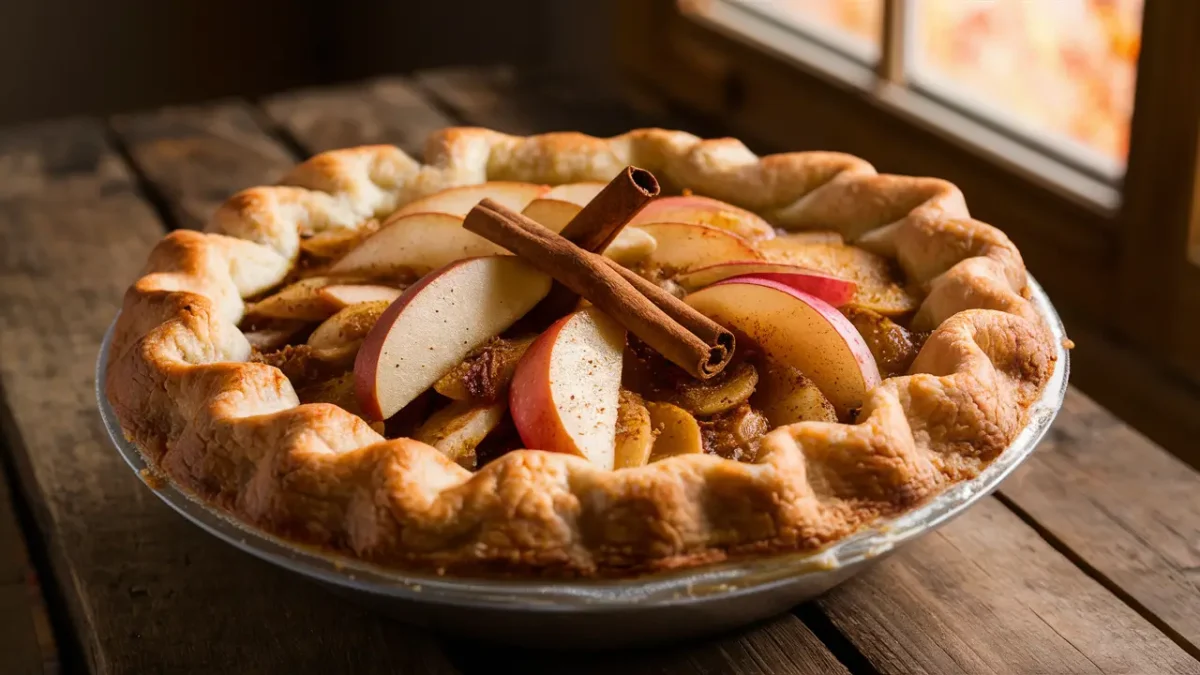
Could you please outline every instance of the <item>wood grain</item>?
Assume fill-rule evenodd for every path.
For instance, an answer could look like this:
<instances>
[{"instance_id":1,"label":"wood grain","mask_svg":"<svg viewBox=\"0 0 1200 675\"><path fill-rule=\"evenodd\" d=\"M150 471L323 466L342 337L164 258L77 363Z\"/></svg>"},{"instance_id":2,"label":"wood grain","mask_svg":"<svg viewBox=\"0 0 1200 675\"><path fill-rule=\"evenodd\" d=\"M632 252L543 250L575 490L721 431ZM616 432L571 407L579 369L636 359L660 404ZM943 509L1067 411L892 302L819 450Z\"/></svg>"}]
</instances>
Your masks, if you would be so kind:
<instances>
[{"instance_id":1,"label":"wood grain","mask_svg":"<svg viewBox=\"0 0 1200 675\"><path fill-rule=\"evenodd\" d=\"M302 90L269 97L262 102L265 111L273 121L298 141L309 154L335 149L367 144L393 144L415 158L423 157L425 140L432 132L455 123L411 86L405 78L391 77L352 85Z\"/></svg>"},{"instance_id":2,"label":"wood grain","mask_svg":"<svg viewBox=\"0 0 1200 675\"><path fill-rule=\"evenodd\" d=\"M638 127L663 126L663 120L633 110L601 84L548 73L523 76L509 67L487 68L448 68L423 71L414 78L428 93L467 124L487 127L508 133L523 135L556 131L578 131L597 136L612 136Z\"/></svg>"},{"instance_id":3,"label":"wood grain","mask_svg":"<svg viewBox=\"0 0 1200 675\"><path fill-rule=\"evenodd\" d=\"M1073 558L1093 571L1111 588L1174 637L1192 655L1200 659L1200 474L1155 446L1078 391L1070 392L1058 419L1036 453L1003 484L1002 496Z\"/></svg>"},{"instance_id":4,"label":"wood grain","mask_svg":"<svg viewBox=\"0 0 1200 675\"><path fill-rule=\"evenodd\" d=\"M13 498L8 489L8 478L0 462L0 655L3 655L4 672L16 675L28 675L49 672L58 666L55 646L49 628L49 621L18 522Z\"/></svg>"},{"instance_id":5,"label":"wood grain","mask_svg":"<svg viewBox=\"0 0 1200 675\"><path fill-rule=\"evenodd\" d=\"M953 523L920 540L865 575L832 591L818 603L832 621L881 673L1200 673L1200 663L1056 551L994 498L986 498Z\"/></svg>"},{"instance_id":6,"label":"wood grain","mask_svg":"<svg viewBox=\"0 0 1200 675\"><path fill-rule=\"evenodd\" d=\"M172 513L132 474L108 444L97 415L91 375L101 336L115 314L119 299L164 229L137 191L132 176L123 169L98 123L70 122L0 135L0 172L22 185L41 185L0 201L0 369L7 413L12 422L6 433L20 477L49 550L48 554L91 670L97 673L196 672L372 672L455 673L436 643L417 631L378 619L299 579L239 553Z\"/></svg>"},{"instance_id":7,"label":"wood grain","mask_svg":"<svg viewBox=\"0 0 1200 675\"><path fill-rule=\"evenodd\" d=\"M196 106L164 109L112 118L112 126L150 186L151 194L157 196L168 206L175 227L200 229L211 214L230 196L244 187L274 183L294 164L293 158L282 145L264 132L252 108L239 100Z\"/></svg>"}]
</instances>

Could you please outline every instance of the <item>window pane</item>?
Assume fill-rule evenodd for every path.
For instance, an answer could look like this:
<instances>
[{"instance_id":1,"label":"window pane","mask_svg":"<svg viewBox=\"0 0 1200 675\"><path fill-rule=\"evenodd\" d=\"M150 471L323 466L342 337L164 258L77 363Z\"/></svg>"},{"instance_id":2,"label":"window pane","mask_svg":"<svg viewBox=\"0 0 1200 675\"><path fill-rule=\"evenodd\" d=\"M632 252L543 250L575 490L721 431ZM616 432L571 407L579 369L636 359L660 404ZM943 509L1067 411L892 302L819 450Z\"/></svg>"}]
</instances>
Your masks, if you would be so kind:
<instances>
[{"instance_id":1,"label":"window pane","mask_svg":"<svg viewBox=\"0 0 1200 675\"><path fill-rule=\"evenodd\" d=\"M1142 0L915 0L912 79L978 112L1039 135L1066 137L1123 165L1128 152L1129 122L1133 105L1136 61L1140 42Z\"/></svg>"},{"instance_id":2,"label":"window pane","mask_svg":"<svg viewBox=\"0 0 1200 675\"><path fill-rule=\"evenodd\" d=\"M845 49L862 56L872 56L878 53L881 30L883 0L729 0L736 4L789 25L833 46Z\"/></svg>"}]
</instances>

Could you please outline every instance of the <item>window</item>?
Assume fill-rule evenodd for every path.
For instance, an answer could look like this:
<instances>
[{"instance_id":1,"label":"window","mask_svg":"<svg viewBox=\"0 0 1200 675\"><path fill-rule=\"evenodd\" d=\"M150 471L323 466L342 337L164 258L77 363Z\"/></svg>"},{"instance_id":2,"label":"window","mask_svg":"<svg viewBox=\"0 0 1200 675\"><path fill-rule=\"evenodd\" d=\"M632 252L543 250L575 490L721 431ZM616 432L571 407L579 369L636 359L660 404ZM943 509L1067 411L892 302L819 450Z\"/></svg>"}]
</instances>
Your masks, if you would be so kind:
<instances>
[{"instance_id":1,"label":"window","mask_svg":"<svg viewBox=\"0 0 1200 675\"><path fill-rule=\"evenodd\" d=\"M1026 134L1046 138L1057 136L1092 151L1110 163L1123 165L1127 156L1143 0L1054 0L1049 2L918 0L915 4L912 75L913 81Z\"/></svg>"},{"instance_id":2,"label":"window","mask_svg":"<svg viewBox=\"0 0 1200 675\"><path fill-rule=\"evenodd\" d=\"M624 82L641 97L707 117L764 150L811 149L839 150L862 156L884 172L939 176L959 185L974 216L1003 228L1021 249L1030 270L1049 292L1079 346L1073 354L1073 381L1166 445L1193 447L1200 421L1175 414L1182 401L1200 408L1200 235L1200 2L1169 0L620 0L617 41Z\"/></svg>"},{"instance_id":3,"label":"window","mask_svg":"<svg viewBox=\"0 0 1200 675\"><path fill-rule=\"evenodd\" d=\"M883 0L740 0L743 6L764 16L772 18L806 34L809 38L823 42L866 60L873 61L878 57L881 34L879 28L882 24Z\"/></svg>"},{"instance_id":4,"label":"window","mask_svg":"<svg viewBox=\"0 0 1200 675\"><path fill-rule=\"evenodd\" d=\"M1122 173L1128 149L1143 0L1053 0L1045 2L1014 0L910 0L897 4L900 48L905 61L901 75L913 88L961 112L991 124L1088 173L1113 182ZM723 0L729 4L788 27L805 37L871 64L877 63L884 34L884 0Z\"/></svg>"}]
</instances>

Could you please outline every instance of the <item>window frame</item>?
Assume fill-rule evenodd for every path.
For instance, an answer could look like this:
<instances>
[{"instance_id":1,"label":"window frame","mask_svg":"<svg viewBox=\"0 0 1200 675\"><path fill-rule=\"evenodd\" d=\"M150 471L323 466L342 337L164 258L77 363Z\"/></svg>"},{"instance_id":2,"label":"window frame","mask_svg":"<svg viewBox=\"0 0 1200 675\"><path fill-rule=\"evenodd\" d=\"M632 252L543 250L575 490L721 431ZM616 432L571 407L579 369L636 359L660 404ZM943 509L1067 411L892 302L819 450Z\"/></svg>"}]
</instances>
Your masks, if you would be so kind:
<instances>
[{"instance_id":1,"label":"window frame","mask_svg":"<svg viewBox=\"0 0 1200 675\"><path fill-rule=\"evenodd\" d=\"M1002 227L1020 247L1031 270L1051 295L1080 347L1074 352L1075 380L1111 408L1177 451L1186 453L1200 427L1200 420L1178 420L1178 402L1200 403L1200 271L1188 258L1189 246L1200 256L1200 65L1200 28L1200 3L1145 0L1129 157L1123 179L1103 178L1103 172L1085 171L920 90L905 85L905 40L896 38L912 10L908 0L885 0L879 63L869 65L763 19L752 34L731 22L727 3L708 0L619 0L615 50L623 84L641 100L715 120L762 152L799 148L838 150L862 156L884 172L939 176L961 187L975 216Z\"/></svg>"}]
</instances>

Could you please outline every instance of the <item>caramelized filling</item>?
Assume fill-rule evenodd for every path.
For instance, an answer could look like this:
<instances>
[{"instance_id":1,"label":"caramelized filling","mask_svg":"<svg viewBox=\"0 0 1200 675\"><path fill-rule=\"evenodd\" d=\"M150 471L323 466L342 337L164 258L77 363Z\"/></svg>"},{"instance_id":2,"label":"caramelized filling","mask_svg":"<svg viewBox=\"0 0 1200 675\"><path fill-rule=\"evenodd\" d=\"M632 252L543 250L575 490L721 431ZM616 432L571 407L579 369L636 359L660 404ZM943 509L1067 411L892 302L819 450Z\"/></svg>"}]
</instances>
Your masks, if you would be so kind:
<instances>
[{"instance_id":1,"label":"caramelized filling","mask_svg":"<svg viewBox=\"0 0 1200 675\"><path fill-rule=\"evenodd\" d=\"M346 354L340 351L320 350L303 345L287 345L275 351L253 353L250 362L262 363L279 368L298 392L349 373L353 365L354 354Z\"/></svg>"},{"instance_id":2,"label":"caramelized filling","mask_svg":"<svg viewBox=\"0 0 1200 675\"><path fill-rule=\"evenodd\" d=\"M842 308L842 312L850 321L862 336L870 349L882 376L886 378L906 374L929 333L911 332L899 323L870 309L851 305Z\"/></svg>"},{"instance_id":3,"label":"caramelized filling","mask_svg":"<svg viewBox=\"0 0 1200 675\"><path fill-rule=\"evenodd\" d=\"M773 428L802 421L838 422L834 408L812 381L798 369L766 360L747 339L725 371L708 381L697 380L630 334L625 349L616 431L615 468L633 467L680 454L703 452L738 461L756 462L762 437ZM337 295L328 285L380 284L401 290L415 278L355 279L322 277L328 266L380 229L376 220L359 229L303 235L298 264L284 284L249 307L241 327L253 348L252 361L278 367L293 384L301 403L329 403L361 416L352 370L359 345L390 301L363 302L365 288L352 289L357 295ZM390 419L372 425L388 438L411 437L434 446L451 459L472 471L524 445L507 409L508 391L519 362L536 338L530 314L503 336L491 339ZM909 331L902 321L916 309L917 299L895 280L901 278L888 260L845 244L833 233L779 233L778 237L756 243L766 260L794 263L857 282L859 288L853 304L840 309L864 338L884 378L906 374L928 335ZM670 268L634 266L635 271L680 298L686 294Z\"/></svg>"},{"instance_id":4,"label":"caramelized filling","mask_svg":"<svg viewBox=\"0 0 1200 675\"><path fill-rule=\"evenodd\" d=\"M770 423L762 413L754 409L746 402L730 410L706 419L699 420L703 445L705 452L718 455L733 460L751 462L756 460L760 440L771 428Z\"/></svg>"},{"instance_id":5,"label":"caramelized filling","mask_svg":"<svg viewBox=\"0 0 1200 675\"><path fill-rule=\"evenodd\" d=\"M536 336L515 339L498 337L494 338L435 383L433 387L439 394L456 401L493 402L499 400L507 391L520 360Z\"/></svg>"}]
</instances>

